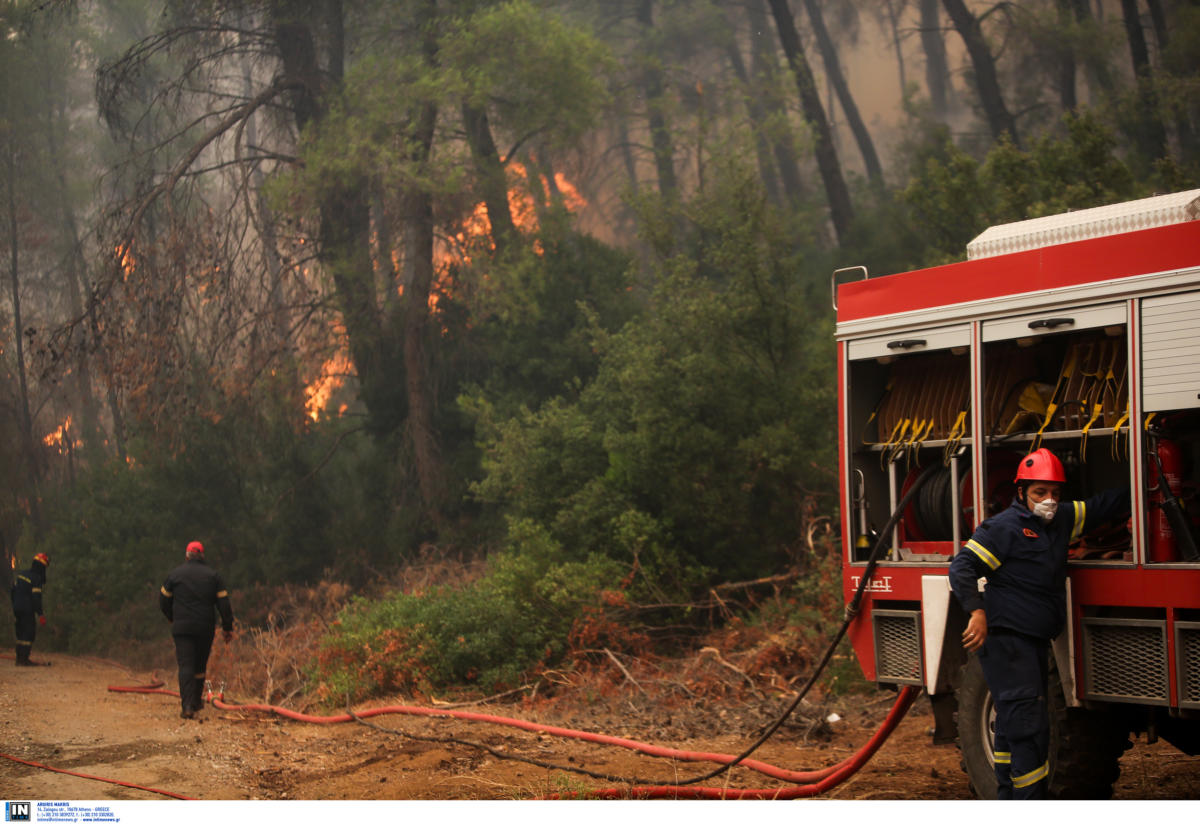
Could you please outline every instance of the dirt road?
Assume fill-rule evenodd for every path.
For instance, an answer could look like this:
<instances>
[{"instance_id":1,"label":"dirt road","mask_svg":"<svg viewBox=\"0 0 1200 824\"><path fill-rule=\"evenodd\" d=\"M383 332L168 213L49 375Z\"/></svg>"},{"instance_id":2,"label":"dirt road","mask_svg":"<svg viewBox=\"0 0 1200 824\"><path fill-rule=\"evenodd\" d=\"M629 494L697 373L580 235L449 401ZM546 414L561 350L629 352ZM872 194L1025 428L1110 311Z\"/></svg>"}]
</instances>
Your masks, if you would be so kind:
<instances>
[{"instance_id":1,"label":"dirt road","mask_svg":"<svg viewBox=\"0 0 1200 824\"><path fill-rule=\"evenodd\" d=\"M498 754L632 777L649 784L707 772L713 765L681 763L615 748L478 723L397 716L381 716L371 721L405 736L353 723L317 725L206 707L199 722L180 719L178 700L168 696L109 692L107 686L146 684L153 674L131 672L107 662L38 653L53 666L17 669L10 658L0 658L0 752L28 761L203 799L528 799L559 792L614 785L586 776L491 754L465 741L486 745ZM679 706L669 711L637 705L635 694L614 699L478 707L474 710L625 737L690 750L738 753L757 732L736 710L707 710L701 720ZM971 797L954 746L931 746L928 707L921 699L888 742L860 773L827 796L840 799L962 799ZM840 721L786 727L754 757L791 769L816 769L843 759L869 738L891 703L886 694L873 699L834 699L817 709L823 719L836 712ZM1200 799L1200 757L1187 757L1165 744L1146 745L1143 740L1125 755L1115 797L1129 799ZM65 775L0 758L0 794L7 798L60 799L162 799L144 790ZM741 768L710 783L721 787L787 786ZM159 673L174 688L171 673Z\"/></svg>"}]
</instances>

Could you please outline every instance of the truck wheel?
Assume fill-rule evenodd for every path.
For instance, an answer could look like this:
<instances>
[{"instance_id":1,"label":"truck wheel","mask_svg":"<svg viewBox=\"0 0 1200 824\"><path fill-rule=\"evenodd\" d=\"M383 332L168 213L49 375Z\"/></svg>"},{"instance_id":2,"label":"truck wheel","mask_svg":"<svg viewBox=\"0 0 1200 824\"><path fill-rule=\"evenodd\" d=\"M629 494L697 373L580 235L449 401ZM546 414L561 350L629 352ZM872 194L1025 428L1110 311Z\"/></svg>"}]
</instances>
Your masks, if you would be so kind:
<instances>
[{"instance_id":1,"label":"truck wheel","mask_svg":"<svg viewBox=\"0 0 1200 824\"><path fill-rule=\"evenodd\" d=\"M1048 796L1055 799L1106 799L1111 797L1113 785L1119 775L1119 760L1126 748L1130 731L1116 714L1067 707L1055 663L1051 659L1048 689L1050 728L1050 770ZM963 668L958 694L958 711L957 724L962 765L973 792L978 798L992 800L996 799L997 785L994 770L993 741L995 717L994 706L977 658L972 656Z\"/></svg>"},{"instance_id":2,"label":"truck wheel","mask_svg":"<svg viewBox=\"0 0 1200 824\"><path fill-rule=\"evenodd\" d=\"M1119 760L1129 746L1129 726L1118 713L1067 707L1055 661L1051 656L1048 695L1050 726L1050 770L1048 796L1054 799L1091 799L1102 800L1111 798L1113 786L1120 774Z\"/></svg>"},{"instance_id":3,"label":"truck wheel","mask_svg":"<svg viewBox=\"0 0 1200 824\"><path fill-rule=\"evenodd\" d=\"M958 738L962 767L967 776L972 791L976 797L987 800L995 800L997 796L997 782L994 770L994 749L993 745L995 713L991 696L983 676L982 669L976 656L971 655L963 667L957 694L957 720Z\"/></svg>"}]
</instances>

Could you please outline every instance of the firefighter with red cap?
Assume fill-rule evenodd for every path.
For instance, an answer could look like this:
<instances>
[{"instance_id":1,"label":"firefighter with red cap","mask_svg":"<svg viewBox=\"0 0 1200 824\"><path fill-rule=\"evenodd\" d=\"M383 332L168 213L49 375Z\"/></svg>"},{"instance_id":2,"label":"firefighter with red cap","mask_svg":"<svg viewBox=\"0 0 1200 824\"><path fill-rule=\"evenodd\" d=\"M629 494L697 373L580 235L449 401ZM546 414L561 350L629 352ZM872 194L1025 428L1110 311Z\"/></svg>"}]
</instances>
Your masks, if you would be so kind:
<instances>
[{"instance_id":1,"label":"firefighter with red cap","mask_svg":"<svg viewBox=\"0 0 1200 824\"><path fill-rule=\"evenodd\" d=\"M1068 544L1092 529L1129 511L1128 488L1111 489L1084 501L1059 502L1066 478L1061 461L1048 449L1041 448L1021 458L1016 475L1017 492L1011 507L981 523L949 566L952 590L969 617L962 639L964 649L977 654L995 707L994 757L999 799L1045 799L1049 773L1049 718L1046 693L1050 642L1064 629L1066 617L1065 587ZM979 579L986 578L985 590L980 592Z\"/></svg>"},{"instance_id":2,"label":"firefighter with red cap","mask_svg":"<svg viewBox=\"0 0 1200 824\"><path fill-rule=\"evenodd\" d=\"M46 570L49 564L48 556L44 553L39 553L34 556L30 569L16 573L11 590L11 598L15 621L16 647L16 666L32 666L36 665L30 659L32 648L36 635L37 626L47 624L43 609L43 590L46 580Z\"/></svg>"},{"instance_id":3,"label":"firefighter with red cap","mask_svg":"<svg viewBox=\"0 0 1200 824\"><path fill-rule=\"evenodd\" d=\"M176 651L182 718L191 719L202 709L206 669L216 631L216 612L220 615L224 640L228 645L233 633L233 615L228 591L220 574L205 563L203 544L194 540L187 545L185 562L171 571L160 589L159 606L171 625Z\"/></svg>"}]
</instances>

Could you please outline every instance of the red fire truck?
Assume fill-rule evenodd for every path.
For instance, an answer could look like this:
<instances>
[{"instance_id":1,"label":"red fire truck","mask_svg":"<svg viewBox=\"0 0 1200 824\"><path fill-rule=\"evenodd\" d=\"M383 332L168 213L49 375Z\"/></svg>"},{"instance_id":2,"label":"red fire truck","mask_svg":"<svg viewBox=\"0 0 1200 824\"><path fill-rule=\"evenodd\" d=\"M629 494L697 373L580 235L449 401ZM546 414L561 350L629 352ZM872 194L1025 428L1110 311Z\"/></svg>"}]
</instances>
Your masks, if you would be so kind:
<instances>
[{"instance_id":1,"label":"red fire truck","mask_svg":"<svg viewBox=\"0 0 1200 824\"><path fill-rule=\"evenodd\" d=\"M838 344L840 489L844 587L849 600L867 578L849 635L865 676L881 684L922 686L933 704L936 743L958 739L967 776L979 797L995 797L991 736L994 713L978 662L962 650L960 636L967 620L948 585L948 563L981 521L1012 503L1017 460L1040 445L1054 450L1068 470L1064 499L1079 499L1122 484L1130 487L1131 517L1080 537L1069 549L1067 629L1054 641L1051 665L1051 796L1108 797L1131 733L1167 740L1188 754L1200 753L1200 560L1196 548L1200 443L1200 189L989 228L967 246L967 261L877 278L858 267L833 274Z\"/></svg>"}]
</instances>

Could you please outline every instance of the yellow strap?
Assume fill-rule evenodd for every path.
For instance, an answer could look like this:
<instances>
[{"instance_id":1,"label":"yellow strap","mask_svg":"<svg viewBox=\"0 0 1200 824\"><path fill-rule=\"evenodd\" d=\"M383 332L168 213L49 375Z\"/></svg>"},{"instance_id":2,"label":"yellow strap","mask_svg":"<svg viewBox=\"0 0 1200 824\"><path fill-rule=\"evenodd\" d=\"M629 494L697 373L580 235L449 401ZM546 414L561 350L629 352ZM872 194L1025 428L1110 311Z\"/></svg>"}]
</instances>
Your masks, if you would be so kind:
<instances>
[{"instance_id":1,"label":"yellow strap","mask_svg":"<svg viewBox=\"0 0 1200 824\"><path fill-rule=\"evenodd\" d=\"M917 453L917 449L933 432L935 427L935 423L933 419L928 419L914 428L913 433L905 446L906 454L906 467L911 463L913 458Z\"/></svg>"},{"instance_id":2,"label":"yellow strap","mask_svg":"<svg viewBox=\"0 0 1200 824\"><path fill-rule=\"evenodd\" d=\"M1087 423L1083 428L1081 432L1080 455L1081 461L1086 463L1086 452L1089 430L1095 423L1099 417L1103 407L1102 402L1093 402L1093 408L1092 413Z\"/></svg>"},{"instance_id":3,"label":"yellow strap","mask_svg":"<svg viewBox=\"0 0 1200 824\"><path fill-rule=\"evenodd\" d=\"M880 470L887 466L888 462L892 457L896 445L908 430L908 421L907 417L902 417L892 428L892 434L888 434L888 439L882 443L883 448L880 452Z\"/></svg>"},{"instance_id":4,"label":"yellow strap","mask_svg":"<svg viewBox=\"0 0 1200 824\"><path fill-rule=\"evenodd\" d=\"M887 442L884 444L885 448L881 456L881 468L885 467L887 463L893 460L898 450L904 441L904 437L912 421L906 418L898 422Z\"/></svg>"},{"instance_id":5,"label":"yellow strap","mask_svg":"<svg viewBox=\"0 0 1200 824\"><path fill-rule=\"evenodd\" d=\"M1048 404L1045 418L1041 426L1037 431L1029 451L1032 452L1037 450L1040 446L1044 431L1051 421L1055 412L1059 406L1053 401Z\"/></svg>"},{"instance_id":6,"label":"yellow strap","mask_svg":"<svg viewBox=\"0 0 1200 824\"><path fill-rule=\"evenodd\" d=\"M961 410L948 436L946 446L943 453L943 465L948 467L952 458L963 438L965 435L967 410Z\"/></svg>"},{"instance_id":7,"label":"yellow strap","mask_svg":"<svg viewBox=\"0 0 1200 824\"><path fill-rule=\"evenodd\" d=\"M1121 416L1115 423L1113 429L1111 445L1111 451L1114 461L1119 460L1119 452L1118 437L1122 427L1129 418L1129 409L1128 405ZM1126 439L1126 444L1128 440L1128 433Z\"/></svg>"}]
</instances>

